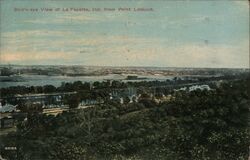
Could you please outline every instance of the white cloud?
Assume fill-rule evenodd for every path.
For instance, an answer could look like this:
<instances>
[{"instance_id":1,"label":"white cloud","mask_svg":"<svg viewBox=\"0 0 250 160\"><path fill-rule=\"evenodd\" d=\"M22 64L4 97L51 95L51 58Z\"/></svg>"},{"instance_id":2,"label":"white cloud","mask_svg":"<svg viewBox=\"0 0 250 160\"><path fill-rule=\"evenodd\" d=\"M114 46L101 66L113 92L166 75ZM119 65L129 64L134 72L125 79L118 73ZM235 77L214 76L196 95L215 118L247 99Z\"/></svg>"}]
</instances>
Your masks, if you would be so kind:
<instances>
[{"instance_id":1,"label":"white cloud","mask_svg":"<svg viewBox=\"0 0 250 160\"><path fill-rule=\"evenodd\" d=\"M72 34L72 32L66 31L59 31L43 30L25 30L23 31L19 30L21 31L7 32L2 33L1 38L18 39L22 39L30 37L33 38L33 37L50 36L63 36Z\"/></svg>"},{"instance_id":2,"label":"white cloud","mask_svg":"<svg viewBox=\"0 0 250 160\"><path fill-rule=\"evenodd\" d=\"M81 37L81 35L76 35L73 33L68 33L71 38L67 39L60 39L53 41L38 40L33 43L25 42L19 42L22 44L14 45L1 50L1 62L8 63L21 63L27 61L34 61L41 64L46 62L48 60L56 60L59 62L63 63L67 61L73 64L96 65L142 66L148 66L197 67L248 67L249 59L249 39L233 46L227 45L215 45L185 44L181 44L173 46L167 46L166 40L154 38L150 38L136 37L124 35L116 36L106 36L94 35L90 38L85 37ZM21 32L17 33L20 37L27 37L27 35L31 36L32 34L45 35L53 34L52 32L31 31L26 33ZM65 33L59 31L54 33L60 35ZM9 37L13 36L10 32ZM79 36L76 38L73 36Z\"/></svg>"},{"instance_id":3,"label":"white cloud","mask_svg":"<svg viewBox=\"0 0 250 160\"><path fill-rule=\"evenodd\" d=\"M1 63L17 63L27 61L40 62L48 60L64 60L73 58L72 54L65 53L61 52L50 52L46 51L48 52L12 52L4 53L0 54Z\"/></svg>"},{"instance_id":4,"label":"white cloud","mask_svg":"<svg viewBox=\"0 0 250 160\"><path fill-rule=\"evenodd\" d=\"M247 0L234 0L233 2L238 5L244 8L245 10L246 8L249 9L249 4L250 2Z\"/></svg>"},{"instance_id":5,"label":"white cloud","mask_svg":"<svg viewBox=\"0 0 250 160\"><path fill-rule=\"evenodd\" d=\"M231 68L238 67L248 67L249 59L249 52L248 45L244 44L237 46L228 46L224 45L220 46L208 46L204 45L188 44L182 46L178 46L166 47L161 45L153 44L150 46L146 46L142 48L138 48L128 45L112 47L100 48L98 52L100 57L96 56L90 57L90 63L98 65L99 63L109 65L107 64L118 65L132 65L136 66L140 65L155 66L168 66L177 67L175 66L184 67L227 67Z\"/></svg>"},{"instance_id":6,"label":"white cloud","mask_svg":"<svg viewBox=\"0 0 250 160\"><path fill-rule=\"evenodd\" d=\"M71 23L76 24L93 23L97 23L111 21L123 21L122 18L124 15L125 14L118 13L114 14L102 12L104 14L97 14L91 13L87 14L71 13L64 14L62 13L58 14L54 14L48 17L45 17L41 19L30 19L22 21L22 22L26 23L41 24L69 24L67 23L73 24Z\"/></svg>"}]
</instances>

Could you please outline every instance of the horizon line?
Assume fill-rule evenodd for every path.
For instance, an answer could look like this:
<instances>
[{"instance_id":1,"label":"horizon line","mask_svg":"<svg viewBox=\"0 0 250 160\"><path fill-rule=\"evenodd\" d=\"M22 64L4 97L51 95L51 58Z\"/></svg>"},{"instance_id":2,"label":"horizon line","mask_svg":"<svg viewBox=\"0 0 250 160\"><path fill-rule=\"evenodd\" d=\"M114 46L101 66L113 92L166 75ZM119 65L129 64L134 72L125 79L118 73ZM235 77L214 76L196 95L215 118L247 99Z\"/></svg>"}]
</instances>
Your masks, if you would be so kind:
<instances>
[{"instance_id":1,"label":"horizon line","mask_svg":"<svg viewBox=\"0 0 250 160\"><path fill-rule=\"evenodd\" d=\"M115 66L101 65L91 65L75 64L60 64L56 65L50 64L0 64L0 66L28 66L26 67L31 66L66 66L70 67L74 66L91 67L102 67L119 68L117 67L122 68L181 68L185 69L183 68L190 69L250 69L250 65L249 67L185 67L175 66L177 67L171 66L117 66L119 65Z\"/></svg>"}]
</instances>

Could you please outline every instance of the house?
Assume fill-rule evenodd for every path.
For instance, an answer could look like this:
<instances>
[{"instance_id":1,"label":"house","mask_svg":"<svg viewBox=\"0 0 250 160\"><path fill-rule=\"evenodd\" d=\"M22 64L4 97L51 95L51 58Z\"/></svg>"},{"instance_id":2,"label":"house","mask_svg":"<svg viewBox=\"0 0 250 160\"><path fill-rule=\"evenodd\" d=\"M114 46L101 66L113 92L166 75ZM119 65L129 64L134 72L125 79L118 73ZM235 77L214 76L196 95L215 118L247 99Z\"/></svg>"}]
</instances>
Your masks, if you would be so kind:
<instances>
[{"instance_id":1,"label":"house","mask_svg":"<svg viewBox=\"0 0 250 160\"><path fill-rule=\"evenodd\" d=\"M0 120L1 121L0 125L1 123L1 129L6 128L10 128L14 126L14 118L10 116L9 117L5 117Z\"/></svg>"},{"instance_id":2,"label":"house","mask_svg":"<svg viewBox=\"0 0 250 160\"><path fill-rule=\"evenodd\" d=\"M4 105L3 106L1 102L0 105L0 111L1 113L12 112L16 111L16 109L17 105L14 105L16 106L7 103Z\"/></svg>"},{"instance_id":3,"label":"house","mask_svg":"<svg viewBox=\"0 0 250 160\"><path fill-rule=\"evenodd\" d=\"M198 89L203 90L207 89L205 90L211 90L211 88L207 85L196 85L194 86L189 87L189 91L193 91Z\"/></svg>"}]
</instances>

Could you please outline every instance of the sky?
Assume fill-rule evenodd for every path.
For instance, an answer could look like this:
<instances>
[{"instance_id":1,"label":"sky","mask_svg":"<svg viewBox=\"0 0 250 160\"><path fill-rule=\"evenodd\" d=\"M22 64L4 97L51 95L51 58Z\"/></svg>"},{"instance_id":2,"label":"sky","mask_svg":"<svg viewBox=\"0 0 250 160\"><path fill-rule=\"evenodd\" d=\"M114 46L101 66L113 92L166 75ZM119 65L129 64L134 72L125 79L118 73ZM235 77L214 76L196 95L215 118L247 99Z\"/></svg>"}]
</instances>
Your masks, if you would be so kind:
<instances>
[{"instance_id":1,"label":"sky","mask_svg":"<svg viewBox=\"0 0 250 160\"><path fill-rule=\"evenodd\" d=\"M69 1L63 0L47 0L43 1L29 0L0 0L0 64L41 65L84 65L107 66L145 66L168 67L197 67L220 68L249 68L249 5L247 0L222 0L218 1L206 0L181 0L177 1L169 0L160 0L156 1L150 0L126 0L128 1L100 0L93 1L87 0L73 0ZM134 11L134 9L139 8L150 9L146 11ZM116 11L104 11L104 8L114 8ZM130 8L130 11L119 11L119 8ZM42 11L42 8L51 8L53 11ZM91 11L79 11L79 8L85 8ZM92 8L100 8L102 11L93 11ZM65 11L68 7L69 11Z\"/></svg>"}]
</instances>

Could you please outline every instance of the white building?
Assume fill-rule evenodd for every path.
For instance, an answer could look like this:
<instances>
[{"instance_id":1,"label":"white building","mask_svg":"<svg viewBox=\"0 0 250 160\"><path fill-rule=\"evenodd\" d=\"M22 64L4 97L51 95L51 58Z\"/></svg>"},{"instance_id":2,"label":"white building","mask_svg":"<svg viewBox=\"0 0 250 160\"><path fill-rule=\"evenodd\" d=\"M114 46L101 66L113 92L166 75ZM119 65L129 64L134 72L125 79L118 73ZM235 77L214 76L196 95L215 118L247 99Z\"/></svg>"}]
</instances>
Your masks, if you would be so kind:
<instances>
[{"instance_id":1,"label":"white building","mask_svg":"<svg viewBox=\"0 0 250 160\"><path fill-rule=\"evenodd\" d=\"M193 91L198 89L203 90L207 89L205 90L211 90L211 88L207 85L195 85L190 87L189 86L189 91Z\"/></svg>"}]
</instances>

